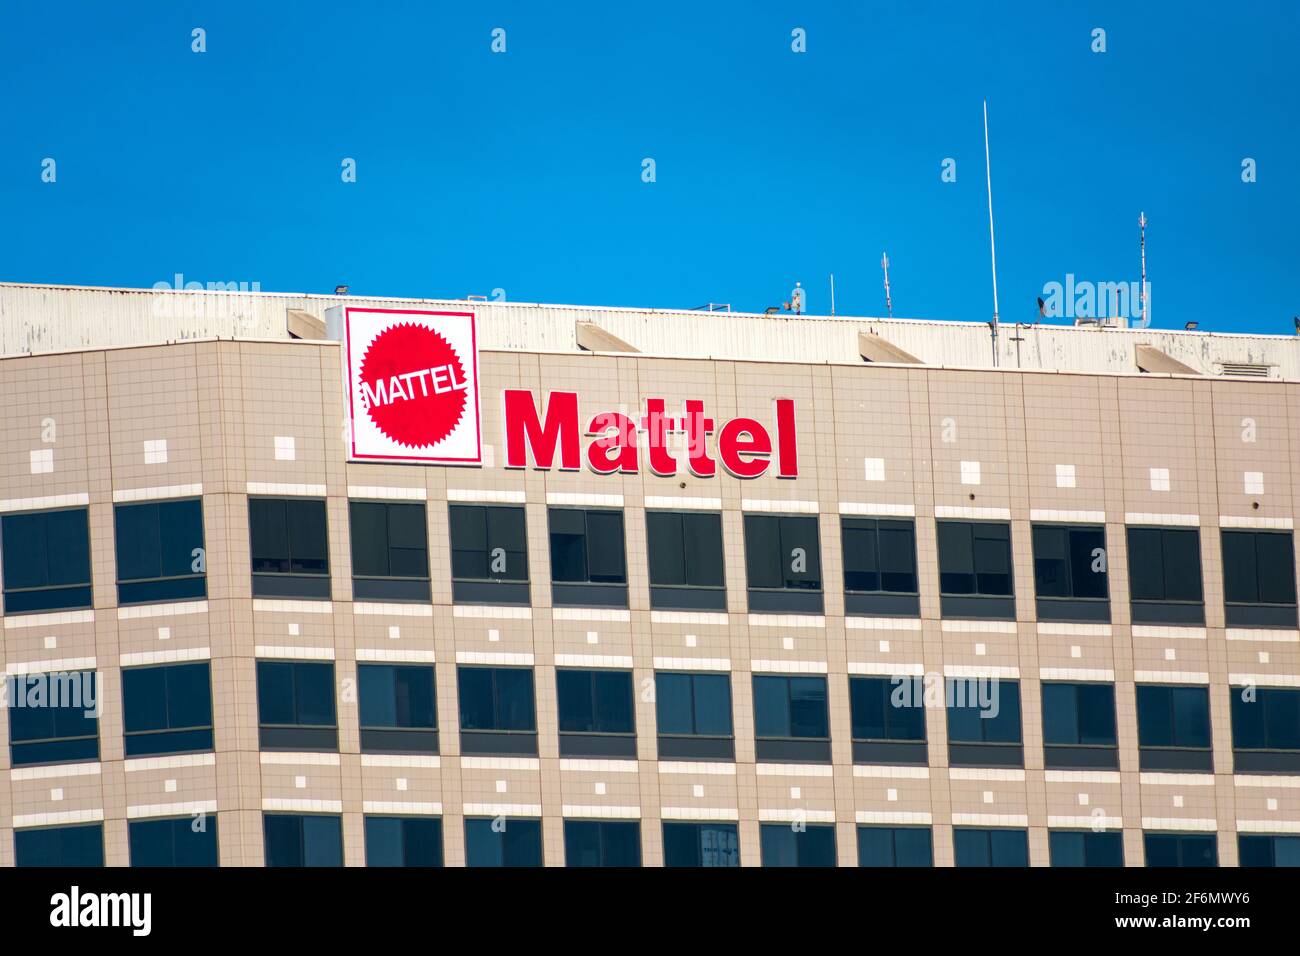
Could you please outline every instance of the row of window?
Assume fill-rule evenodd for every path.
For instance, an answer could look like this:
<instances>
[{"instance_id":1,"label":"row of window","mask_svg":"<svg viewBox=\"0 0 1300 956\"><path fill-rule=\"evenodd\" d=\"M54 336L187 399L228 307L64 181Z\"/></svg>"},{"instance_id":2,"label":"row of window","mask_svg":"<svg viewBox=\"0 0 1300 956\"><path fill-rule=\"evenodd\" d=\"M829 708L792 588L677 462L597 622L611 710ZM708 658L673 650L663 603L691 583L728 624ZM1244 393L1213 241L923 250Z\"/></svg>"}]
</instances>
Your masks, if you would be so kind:
<instances>
[{"instance_id":1,"label":"row of window","mask_svg":"<svg viewBox=\"0 0 1300 956\"><path fill-rule=\"evenodd\" d=\"M950 766L1024 767L1020 682L986 678L949 678L939 685L918 677L848 677L854 763L929 765L925 709L942 705L946 710ZM204 661L122 669L125 752L127 758L213 750L210 664ZM96 673L88 671L9 677L11 754L14 766L99 759ZM256 667L260 748L273 751L335 751L339 747L334 662L257 660ZM435 754L440 752L434 664L357 663L360 746L363 753ZM467 755L538 755L534 673L532 667L457 666L460 752ZM637 753L632 671L558 668L555 675L560 756L634 759ZM662 759L728 761L735 757L731 679L728 673L660 671L653 678L658 755ZM827 677L822 675L752 675L755 752L759 762L831 762ZM1045 682L1041 683L1044 766L1049 769L1119 769L1114 684ZM1140 770L1212 772L1213 766L1209 689L1200 685L1140 684L1136 686ZM1249 687L1229 690L1235 772L1300 773L1300 689Z\"/></svg>"},{"instance_id":2,"label":"row of window","mask_svg":"<svg viewBox=\"0 0 1300 956\"><path fill-rule=\"evenodd\" d=\"M201 598L206 592L201 500L185 499L114 506L119 605ZM87 509L5 514L2 524L5 613L90 607L91 595ZM255 596L327 599L331 596L325 500L251 497L249 503L252 591ZM427 602L430 598L430 567L424 503L352 501L348 505L355 600ZM523 506L449 504L450 551L453 598L458 603L528 605L531 599ZM646 524L651 606L657 609L726 610L722 516L713 512L647 511ZM628 607L628 591L622 510L553 507L548 509L552 602L564 606ZM823 612L823 588L817 515L743 515L748 607L751 612ZM1004 521L937 520L940 610L945 617L1015 619L1011 526ZM914 519L842 516L844 606L848 614L915 616L919 611ZM1108 550L1103 525L1034 524L1031 535L1038 619L1056 621L1109 622ZM1204 624L1199 529L1179 527L1128 527L1131 615L1135 623ZM1297 627L1293 532L1225 529L1221 533L1226 623L1235 627Z\"/></svg>"},{"instance_id":3,"label":"row of window","mask_svg":"<svg viewBox=\"0 0 1300 956\"><path fill-rule=\"evenodd\" d=\"M127 825L131 866L218 866L217 815L129 821ZM265 862L268 867L326 867L343 865L342 821L338 815L267 813L263 815ZM365 816L364 821L365 860L371 867L439 867L444 864L442 822L438 817ZM541 821L533 818L468 818L464 822L466 862L470 867L539 867L543 862ZM640 822L566 819L563 825L565 860L568 867L638 867L642 865ZM102 824L15 830L15 853L17 866L104 866ZM736 822L691 822L663 821L662 828L665 867L738 867L741 860ZM761 865L776 867L832 867L837 865L836 833L833 825L811 824L797 829L785 823L760 824ZM933 867L931 828L858 826L856 835L859 867ZM982 829L955 827L952 834L956 867L1028 867L1028 832L1022 829ZM1050 830L1049 839L1050 864L1055 867L1123 867L1123 836L1117 831ZM1215 834L1146 832L1143 836L1147 867L1218 866ZM1300 867L1300 835L1240 834L1237 839L1241 867Z\"/></svg>"}]
</instances>

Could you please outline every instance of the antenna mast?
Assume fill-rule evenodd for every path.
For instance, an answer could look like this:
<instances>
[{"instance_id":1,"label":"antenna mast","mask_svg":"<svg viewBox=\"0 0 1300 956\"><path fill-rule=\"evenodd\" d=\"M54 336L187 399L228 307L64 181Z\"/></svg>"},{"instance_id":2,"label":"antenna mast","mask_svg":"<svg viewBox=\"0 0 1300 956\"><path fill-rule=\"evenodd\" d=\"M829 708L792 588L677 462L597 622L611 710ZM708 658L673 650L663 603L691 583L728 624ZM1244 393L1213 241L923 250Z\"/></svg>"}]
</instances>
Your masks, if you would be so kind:
<instances>
[{"instance_id":1,"label":"antenna mast","mask_svg":"<svg viewBox=\"0 0 1300 956\"><path fill-rule=\"evenodd\" d=\"M830 275L830 291L831 303L830 312L831 316L835 316L836 312L835 307L835 291L834 276L832 272Z\"/></svg>"},{"instance_id":2,"label":"antenna mast","mask_svg":"<svg viewBox=\"0 0 1300 956\"><path fill-rule=\"evenodd\" d=\"M884 288L886 296L886 301L888 317L892 319L892 303L888 270L889 262L886 253L882 253L882 258L881 262L884 273Z\"/></svg>"},{"instance_id":3,"label":"antenna mast","mask_svg":"<svg viewBox=\"0 0 1300 956\"><path fill-rule=\"evenodd\" d=\"M992 320L990 324L992 341L994 367L999 366L998 342L998 335L999 317L996 266L996 256L994 234L993 209L991 195L991 169L989 159L989 145L987 111L987 100L983 105L985 150L986 162L986 184L988 196L993 292L994 308Z\"/></svg>"},{"instance_id":4,"label":"antenna mast","mask_svg":"<svg viewBox=\"0 0 1300 956\"><path fill-rule=\"evenodd\" d=\"M1147 222L1144 212L1140 212L1139 220L1140 232L1141 278L1141 285L1140 298L1142 317L1142 328L1149 328L1149 317L1145 257L1145 229Z\"/></svg>"}]
</instances>

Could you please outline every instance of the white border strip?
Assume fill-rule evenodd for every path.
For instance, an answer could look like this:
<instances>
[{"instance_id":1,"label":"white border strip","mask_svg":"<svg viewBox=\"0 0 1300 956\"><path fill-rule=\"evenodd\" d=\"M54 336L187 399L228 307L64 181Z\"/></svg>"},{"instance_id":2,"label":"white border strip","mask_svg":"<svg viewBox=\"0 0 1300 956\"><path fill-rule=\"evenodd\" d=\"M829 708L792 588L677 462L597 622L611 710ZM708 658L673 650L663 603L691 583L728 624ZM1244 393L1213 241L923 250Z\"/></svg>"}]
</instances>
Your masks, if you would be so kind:
<instances>
[{"instance_id":1,"label":"white border strip","mask_svg":"<svg viewBox=\"0 0 1300 956\"><path fill-rule=\"evenodd\" d=\"M31 511L80 506L89 506L89 495L85 492L67 494L9 499L0 500L0 512Z\"/></svg>"},{"instance_id":2,"label":"white border strip","mask_svg":"<svg viewBox=\"0 0 1300 956\"><path fill-rule=\"evenodd\" d=\"M114 490L112 500L116 503L195 497L203 496L203 487L202 483L185 484Z\"/></svg>"},{"instance_id":3,"label":"white border strip","mask_svg":"<svg viewBox=\"0 0 1300 956\"><path fill-rule=\"evenodd\" d=\"M855 516L906 517L912 518L916 516L915 504L907 504L873 503L851 502L842 501L837 504L840 515Z\"/></svg>"},{"instance_id":4,"label":"white border strip","mask_svg":"<svg viewBox=\"0 0 1300 956\"><path fill-rule=\"evenodd\" d=\"M525 492L521 490L491 489L461 489L449 488L446 493L447 501L452 502L480 502L510 504L524 504L526 500Z\"/></svg>"},{"instance_id":5,"label":"white border strip","mask_svg":"<svg viewBox=\"0 0 1300 956\"><path fill-rule=\"evenodd\" d=\"M1125 512L1125 525L1165 525L1199 527L1201 522L1199 515L1187 514L1145 513L1131 513Z\"/></svg>"},{"instance_id":6,"label":"white border strip","mask_svg":"<svg viewBox=\"0 0 1300 956\"><path fill-rule=\"evenodd\" d=\"M644 496L644 508L649 509L660 509L667 510L674 509L720 511L722 507L722 500L718 497L664 496Z\"/></svg>"},{"instance_id":7,"label":"white border strip","mask_svg":"<svg viewBox=\"0 0 1300 956\"><path fill-rule=\"evenodd\" d=\"M246 487L246 491L249 496L277 496L323 498L328 494L325 484L286 483L280 482L255 482L249 481Z\"/></svg>"},{"instance_id":8,"label":"white border strip","mask_svg":"<svg viewBox=\"0 0 1300 956\"><path fill-rule=\"evenodd\" d=\"M348 485L347 494L349 499L370 500L414 500L423 501L427 500L427 490L423 487L379 486L358 485Z\"/></svg>"},{"instance_id":9,"label":"white border strip","mask_svg":"<svg viewBox=\"0 0 1300 956\"><path fill-rule=\"evenodd\" d=\"M952 506L935 506L935 515L936 519L949 519L962 518L980 520L1010 520L1011 516L1010 509L994 507Z\"/></svg>"},{"instance_id":10,"label":"white border strip","mask_svg":"<svg viewBox=\"0 0 1300 956\"><path fill-rule=\"evenodd\" d=\"M741 511L801 514L818 514L820 509L818 501L799 500L750 499L746 498L741 501Z\"/></svg>"}]
</instances>

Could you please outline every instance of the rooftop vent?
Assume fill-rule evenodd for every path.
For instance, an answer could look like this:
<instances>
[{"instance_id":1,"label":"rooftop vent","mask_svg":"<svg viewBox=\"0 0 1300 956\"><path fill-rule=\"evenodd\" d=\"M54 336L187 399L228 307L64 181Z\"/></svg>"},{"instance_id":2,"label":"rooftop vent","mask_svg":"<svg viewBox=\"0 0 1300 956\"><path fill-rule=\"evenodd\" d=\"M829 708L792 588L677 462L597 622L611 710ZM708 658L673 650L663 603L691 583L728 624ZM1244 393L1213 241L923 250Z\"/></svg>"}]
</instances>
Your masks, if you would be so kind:
<instances>
[{"instance_id":1,"label":"rooftop vent","mask_svg":"<svg viewBox=\"0 0 1300 956\"><path fill-rule=\"evenodd\" d=\"M1272 378L1274 366L1264 364L1246 363L1220 363L1219 368L1220 374L1226 376L1253 378Z\"/></svg>"}]
</instances>

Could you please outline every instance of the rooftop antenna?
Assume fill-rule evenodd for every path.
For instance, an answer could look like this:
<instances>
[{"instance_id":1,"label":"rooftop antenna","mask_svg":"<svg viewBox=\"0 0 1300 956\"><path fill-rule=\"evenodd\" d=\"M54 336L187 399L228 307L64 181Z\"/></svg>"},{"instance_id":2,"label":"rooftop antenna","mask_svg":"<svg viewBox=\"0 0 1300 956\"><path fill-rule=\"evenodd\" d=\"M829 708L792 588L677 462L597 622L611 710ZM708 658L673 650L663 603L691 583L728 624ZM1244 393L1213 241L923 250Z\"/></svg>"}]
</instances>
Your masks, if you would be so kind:
<instances>
[{"instance_id":1,"label":"rooftop antenna","mask_svg":"<svg viewBox=\"0 0 1300 956\"><path fill-rule=\"evenodd\" d=\"M1141 284L1140 299L1142 318L1142 328L1148 328L1150 323L1149 318L1149 313L1145 259L1145 229L1147 222L1143 210L1139 215L1140 237L1141 271Z\"/></svg>"},{"instance_id":2,"label":"rooftop antenna","mask_svg":"<svg viewBox=\"0 0 1300 956\"><path fill-rule=\"evenodd\" d=\"M834 276L832 272L830 275L830 314L832 317L836 315L835 306L835 291Z\"/></svg>"},{"instance_id":3,"label":"rooftop antenna","mask_svg":"<svg viewBox=\"0 0 1300 956\"><path fill-rule=\"evenodd\" d=\"M892 319L892 303L890 286L888 269L889 265L889 261L887 257L887 253L882 253L882 257L881 264L884 271L884 288L885 292L888 317Z\"/></svg>"},{"instance_id":4,"label":"rooftop antenna","mask_svg":"<svg viewBox=\"0 0 1300 956\"><path fill-rule=\"evenodd\" d=\"M999 318L996 267L996 257L994 233L993 208L991 194L991 169L989 159L989 145L987 111L987 100L983 104L984 126L984 137L986 164L986 181L990 227L990 238L993 292L993 316L990 324L993 353L993 360L995 368L999 365L998 344L998 334Z\"/></svg>"}]
</instances>

